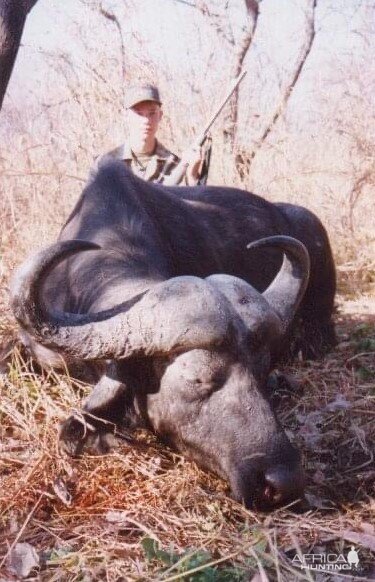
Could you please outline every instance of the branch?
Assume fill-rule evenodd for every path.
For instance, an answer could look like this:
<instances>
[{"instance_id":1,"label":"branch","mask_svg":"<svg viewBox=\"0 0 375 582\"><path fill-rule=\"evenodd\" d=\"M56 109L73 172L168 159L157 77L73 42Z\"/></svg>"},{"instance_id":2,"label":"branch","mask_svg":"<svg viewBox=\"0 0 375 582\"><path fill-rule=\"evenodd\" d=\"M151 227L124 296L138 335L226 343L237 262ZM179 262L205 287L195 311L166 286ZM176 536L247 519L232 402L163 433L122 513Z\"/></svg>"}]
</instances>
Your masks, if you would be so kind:
<instances>
[{"instance_id":1,"label":"branch","mask_svg":"<svg viewBox=\"0 0 375 582\"><path fill-rule=\"evenodd\" d=\"M307 34L306 42L302 49L300 57L297 63L297 66L290 82L286 87L278 105L268 125L252 151L248 163L248 171L252 163L252 162L261 148L282 114L284 113L287 107L289 99L300 77L312 48L316 33L315 24L315 13L318 0L312 0L311 13L306 22Z\"/></svg>"},{"instance_id":2,"label":"branch","mask_svg":"<svg viewBox=\"0 0 375 582\"><path fill-rule=\"evenodd\" d=\"M113 22L118 30L120 38L121 50L121 60L122 76L122 80L126 79L125 78L125 74L126 70L125 65L125 49L124 42L121 25L116 15L112 12L110 12L104 8L101 2L99 9L100 13L107 19L111 22Z\"/></svg>"},{"instance_id":3,"label":"branch","mask_svg":"<svg viewBox=\"0 0 375 582\"><path fill-rule=\"evenodd\" d=\"M14 65L18 51L27 15L31 8L36 4L37 0L1 0L0 3L0 110L2 105L4 97Z\"/></svg>"},{"instance_id":4,"label":"branch","mask_svg":"<svg viewBox=\"0 0 375 582\"><path fill-rule=\"evenodd\" d=\"M250 17L251 21L251 25L249 28L245 28L242 37L238 43L238 47L236 51L237 63L237 68L235 71L235 76L238 76L241 72L243 65L244 60L249 49L255 33L257 25L259 14L259 5L257 0L245 0L245 5L247 12L248 17Z\"/></svg>"},{"instance_id":5,"label":"branch","mask_svg":"<svg viewBox=\"0 0 375 582\"><path fill-rule=\"evenodd\" d=\"M194 2L189 2L186 0L174 0L175 2L195 8L196 6Z\"/></svg>"},{"instance_id":6,"label":"branch","mask_svg":"<svg viewBox=\"0 0 375 582\"><path fill-rule=\"evenodd\" d=\"M38 0L21 0L23 1L23 5L26 12L29 13L34 6L36 4Z\"/></svg>"},{"instance_id":7,"label":"branch","mask_svg":"<svg viewBox=\"0 0 375 582\"><path fill-rule=\"evenodd\" d=\"M348 225L351 233L354 233L354 209L356 205L364 187L371 182L371 172L368 168L367 170L363 171L359 177L355 179L354 183L348 197L349 215L348 220L349 224Z\"/></svg>"},{"instance_id":8,"label":"branch","mask_svg":"<svg viewBox=\"0 0 375 582\"><path fill-rule=\"evenodd\" d=\"M220 36L228 43L232 46L234 46L235 42L233 35L233 31L231 29L231 34L229 37L226 33L222 25L223 19L221 15L217 13L212 12L209 8L207 4L204 0L195 0L195 6L204 17L208 18L209 24L212 28L213 27L217 34Z\"/></svg>"},{"instance_id":9,"label":"branch","mask_svg":"<svg viewBox=\"0 0 375 582\"><path fill-rule=\"evenodd\" d=\"M236 44L235 55L235 61L231 75L235 78L241 74L246 56L249 50L255 34L257 26L259 14L259 5L257 0L244 0L246 10L249 24L243 28L243 32L239 40ZM239 86L237 88L232 99L229 113L226 117L224 134L226 143L227 142L231 149L233 149L236 138L238 115Z\"/></svg>"}]
</instances>

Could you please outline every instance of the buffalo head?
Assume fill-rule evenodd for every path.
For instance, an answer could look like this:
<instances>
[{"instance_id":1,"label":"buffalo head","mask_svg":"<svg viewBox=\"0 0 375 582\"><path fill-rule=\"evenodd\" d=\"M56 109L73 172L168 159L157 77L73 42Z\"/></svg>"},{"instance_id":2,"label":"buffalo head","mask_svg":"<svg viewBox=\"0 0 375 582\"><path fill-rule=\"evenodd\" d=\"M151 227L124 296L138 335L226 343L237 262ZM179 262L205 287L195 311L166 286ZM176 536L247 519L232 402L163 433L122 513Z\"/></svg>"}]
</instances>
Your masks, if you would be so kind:
<instances>
[{"instance_id":1,"label":"buffalo head","mask_svg":"<svg viewBox=\"0 0 375 582\"><path fill-rule=\"evenodd\" d=\"M22 268L13 282L12 299L13 310L22 327L42 344L56 351L85 360L143 360L148 371L144 378L143 397L144 406L139 406L137 392L134 396L135 407L141 415L145 415L155 431L188 457L228 479L235 497L247 505L267 509L292 501L301 495L303 488L303 476L298 452L291 445L276 418L266 397L266 384L273 356L282 341L302 297L308 280L309 262L308 253L301 243L288 237L276 236L253 243L252 247L275 246L284 252L284 261L278 274L267 290L261 294L243 280L229 275L213 275L203 279L191 276L176 277L153 285L132 298L115 307L95 314L60 313L46 308L39 290L52 267L65 258L81 251L97 248L95 244L82 241L61 242L38 254Z\"/></svg>"}]
</instances>

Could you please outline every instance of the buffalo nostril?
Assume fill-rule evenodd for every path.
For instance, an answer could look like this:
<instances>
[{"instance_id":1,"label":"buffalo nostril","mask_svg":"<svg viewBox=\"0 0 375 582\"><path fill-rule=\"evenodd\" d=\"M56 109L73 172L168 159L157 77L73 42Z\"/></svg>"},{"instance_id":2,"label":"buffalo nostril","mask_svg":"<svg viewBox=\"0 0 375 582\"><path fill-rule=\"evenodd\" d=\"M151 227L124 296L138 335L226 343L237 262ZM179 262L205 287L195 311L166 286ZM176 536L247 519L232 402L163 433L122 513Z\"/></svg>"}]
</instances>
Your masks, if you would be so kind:
<instances>
[{"instance_id":1,"label":"buffalo nostril","mask_svg":"<svg viewBox=\"0 0 375 582\"><path fill-rule=\"evenodd\" d=\"M267 470L264 476L264 483L262 495L264 502L268 505L276 506L296 499L302 495L304 480L302 470L291 470L283 466L277 466Z\"/></svg>"},{"instance_id":2,"label":"buffalo nostril","mask_svg":"<svg viewBox=\"0 0 375 582\"><path fill-rule=\"evenodd\" d=\"M283 497L281 492L276 489L273 485L267 483L265 486L263 493L263 498L267 505L276 505L282 502Z\"/></svg>"}]
</instances>

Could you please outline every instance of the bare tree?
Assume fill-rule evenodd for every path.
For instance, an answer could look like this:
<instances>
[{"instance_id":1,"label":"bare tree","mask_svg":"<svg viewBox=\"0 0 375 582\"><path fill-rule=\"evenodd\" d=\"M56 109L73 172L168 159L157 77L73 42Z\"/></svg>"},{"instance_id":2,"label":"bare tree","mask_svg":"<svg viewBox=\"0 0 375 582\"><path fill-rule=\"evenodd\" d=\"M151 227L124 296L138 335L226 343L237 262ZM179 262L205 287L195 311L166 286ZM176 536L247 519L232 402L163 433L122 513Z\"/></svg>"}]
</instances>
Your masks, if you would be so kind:
<instances>
[{"instance_id":1,"label":"bare tree","mask_svg":"<svg viewBox=\"0 0 375 582\"><path fill-rule=\"evenodd\" d=\"M28 14L38 0L0 0L0 109L1 107L18 51L25 22Z\"/></svg>"},{"instance_id":2,"label":"bare tree","mask_svg":"<svg viewBox=\"0 0 375 582\"><path fill-rule=\"evenodd\" d=\"M121 18L116 13L116 7L118 11L119 5L116 6L109 2L104 2L101 0L80 0L80 3L94 12L98 13L116 27L120 41L120 49L121 69L122 79L125 79L126 74L125 57L125 46ZM122 10L129 10L128 2L124 1L121 5Z\"/></svg>"},{"instance_id":3,"label":"bare tree","mask_svg":"<svg viewBox=\"0 0 375 582\"><path fill-rule=\"evenodd\" d=\"M305 35L303 46L301 48L300 55L290 78L285 85L279 101L276 105L272 116L269 122L265 128L260 138L257 142L250 155L249 166L260 149L280 117L286 109L290 97L300 77L312 48L315 37L315 13L317 4L317 0L308 0L308 4L306 8Z\"/></svg>"},{"instance_id":4,"label":"bare tree","mask_svg":"<svg viewBox=\"0 0 375 582\"><path fill-rule=\"evenodd\" d=\"M254 145L251 151L236 148L236 141L239 99L237 94L233 97L230 110L225 122L224 139L229 153L237 149L235 161L237 172L242 179L249 175L252 163L278 121L285 111L292 93L298 82L307 61L313 45L315 36L315 13L318 0L306 0L305 17L305 28L299 56L291 72L290 77L283 80L281 93L259 138ZM242 72L246 58L249 53L257 27L260 14L260 0L241 0L222 2L215 0L196 0L195 5L207 20L209 24L216 32L221 42L226 44L232 56L231 75L236 76ZM229 12L235 8L242 11L242 17L232 21Z\"/></svg>"},{"instance_id":5,"label":"bare tree","mask_svg":"<svg viewBox=\"0 0 375 582\"><path fill-rule=\"evenodd\" d=\"M259 4L258 0L243 0L240 7L243 13L241 21L241 26L235 26L228 16L229 2L224 3L215 1L207 2L204 0L196 0L195 5L215 30L221 41L228 45L233 55L233 59L230 72L230 76L234 78L241 74L244 66L244 62L252 43L257 26L259 11ZM237 88L231 100L229 111L225 119L224 142L229 151L232 151L234 146L237 126L239 95Z\"/></svg>"}]
</instances>

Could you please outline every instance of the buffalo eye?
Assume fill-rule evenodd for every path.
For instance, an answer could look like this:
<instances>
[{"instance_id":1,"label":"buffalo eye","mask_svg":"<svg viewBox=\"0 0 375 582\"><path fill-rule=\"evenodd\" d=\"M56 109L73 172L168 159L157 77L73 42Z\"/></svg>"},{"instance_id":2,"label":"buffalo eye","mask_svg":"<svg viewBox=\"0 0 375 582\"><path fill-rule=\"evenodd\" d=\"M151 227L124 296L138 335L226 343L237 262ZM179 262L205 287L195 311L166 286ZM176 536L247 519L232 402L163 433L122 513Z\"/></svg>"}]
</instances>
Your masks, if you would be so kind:
<instances>
[{"instance_id":1,"label":"buffalo eye","mask_svg":"<svg viewBox=\"0 0 375 582\"><path fill-rule=\"evenodd\" d=\"M225 374L215 373L210 378L206 378L196 377L193 382L198 389L210 392L219 389L225 381Z\"/></svg>"},{"instance_id":2,"label":"buffalo eye","mask_svg":"<svg viewBox=\"0 0 375 582\"><path fill-rule=\"evenodd\" d=\"M250 303L250 298L249 298L245 296L244 296L239 299L239 304L241 305L245 305Z\"/></svg>"}]
</instances>

